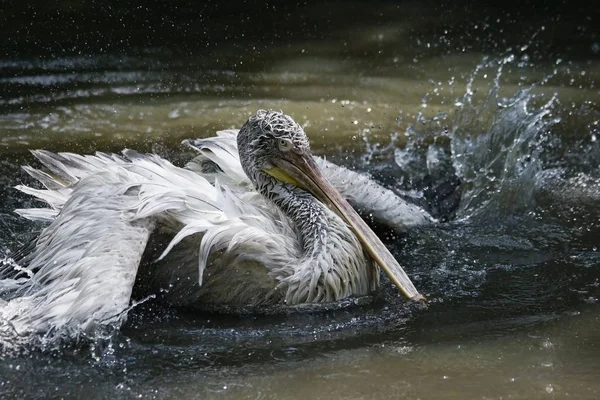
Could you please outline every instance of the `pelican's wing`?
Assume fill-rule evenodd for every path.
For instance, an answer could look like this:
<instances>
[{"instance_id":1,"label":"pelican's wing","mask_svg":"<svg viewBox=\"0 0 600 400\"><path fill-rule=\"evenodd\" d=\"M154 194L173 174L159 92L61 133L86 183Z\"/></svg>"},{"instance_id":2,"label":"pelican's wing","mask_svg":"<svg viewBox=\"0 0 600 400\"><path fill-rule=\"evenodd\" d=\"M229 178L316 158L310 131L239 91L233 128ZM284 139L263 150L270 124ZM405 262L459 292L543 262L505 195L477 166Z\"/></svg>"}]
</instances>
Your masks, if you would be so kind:
<instances>
[{"instance_id":1,"label":"pelican's wing","mask_svg":"<svg viewBox=\"0 0 600 400\"><path fill-rule=\"evenodd\" d=\"M196 259L194 264L201 277L211 252L220 251L224 257L234 261L240 258L275 266L282 257L297 250L298 244L293 228L282 215L272 215L278 211L255 198L257 194L247 191L238 195L228 189L212 184L194 172L174 166L160 157L125 151L123 156L99 153L93 156L38 151L33 154L49 169L48 173L29 168L24 168L48 189L35 189L23 186L17 188L46 202L49 208L16 210L24 217L52 221L35 242L32 251L21 260L26 265L5 266L0 273L0 293L9 294L10 301L0 301L0 340L6 335L20 337L42 333L49 339L93 331L96 326L119 326L127 311L139 263L150 234L156 225L175 238L165 250L164 256L180 241L196 233L203 233L202 243L198 243L200 262ZM16 268L19 277L11 279L6 268ZM284 253L273 251L284 248Z\"/></svg>"},{"instance_id":2,"label":"pelican's wing","mask_svg":"<svg viewBox=\"0 0 600 400\"><path fill-rule=\"evenodd\" d=\"M28 167L23 168L43 184L47 190L18 186L17 188L46 202L49 208L15 210L26 218L52 222L33 243L33 250L19 260L20 265L11 266L20 271L20 279L2 279L0 289L10 289L12 299L0 306L0 335L13 333L20 337L42 332L49 338L84 333L92 333L96 326L120 325L129 302L140 259L155 221L149 219L131 220L123 216L125 211L135 206L143 179L119 166L128 162L121 157L112 155L83 156L36 151L34 155L50 170L51 174ZM7 276L9 266L5 266L3 275Z\"/></svg>"},{"instance_id":3,"label":"pelican's wing","mask_svg":"<svg viewBox=\"0 0 600 400\"><path fill-rule=\"evenodd\" d=\"M427 211L417 205L410 203L392 191L377 183L366 174L356 172L330 162L322 158L316 157L315 160L334 187L356 208L364 214L371 214L375 220L394 228L397 232L403 232L410 228L437 222Z\"/></svg>"},{"instance_id":4,"label":"pelican's wing","mask_svg":"<svg viewBox=\"0 0 600 400\"><path fill-rule=\"evenodd\" d=\"M403 232L413 227L438 222L426 211L417 205L410 203L392 191L377 183L366 174L358 173L332 163L320 157L315 157L315 160L331 183L355 208L366 214L371 214L375 220L394 228L397 232ZM209 173L212 179L250 188L251 183L244 173L240 163L237 148L237 131L231 130L223 132L218 132L216 137L183 141L187 145L200 154L187 164L185 168L205 174Z\"/></svg>"},{"instance_id":5,"label":"pelican's wing","mask_svg":"<svg viewBox=\"0 0 600 400\"><path fill-rule=\"evenodd\" d=\"M118 186L100 182L92 187L92 179L87 179L88 187L75 190L52 223L45 229L35 242L35 249L21 260L29 271L37 271L27 280L22 278L15 288L14 298L0 309L0 326L7 323L20 336L41 332L65 336L77 335L82 332L92 334L96 326L119 326L124 316L123 311L129 306L131 293L140 260L153 226L152 220L128 221L122 218L122 209L130 198L121 194ZM10 280L0 281L0 287L7 284ZM24 212L29 216L39 217L32 212Z\"/></svg>"}]
</instances>

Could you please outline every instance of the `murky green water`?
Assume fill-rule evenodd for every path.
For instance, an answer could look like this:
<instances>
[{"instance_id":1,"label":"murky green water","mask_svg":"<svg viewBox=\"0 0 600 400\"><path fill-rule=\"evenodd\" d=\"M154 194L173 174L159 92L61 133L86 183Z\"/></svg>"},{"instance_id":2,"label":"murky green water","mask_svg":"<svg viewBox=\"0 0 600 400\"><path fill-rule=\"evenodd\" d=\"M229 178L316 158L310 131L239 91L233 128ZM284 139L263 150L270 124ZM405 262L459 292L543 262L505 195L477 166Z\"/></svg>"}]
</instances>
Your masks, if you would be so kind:
<instances>
[{"instance_id":1,"label":"murky green water","mask_svg":"<svg viewBox=\"0 0 600 400\"><path fill-rule=\"evenodd\" d=\"M0 256L6 256L40 227L19 220L12 210L32 202L11 187L28 179L18 166L32 161L28 148L83 152L118 151L125 147L158 152L179 161L187 156L179 144L183 138L207 136L220 129L240 126L258 108L279 108L304 125L316 152L342 164L366 171L388 186L419 197L424 179L457 174L462 180L462 201L454 221L417 230L387 243L431 302L428 308L410 308L387 285L372 303L337 310L281 315L233 316L167 309L151 300L133 310L122 332L108 342L0 358L0 394L5 398L229 398L594 399L600 397L600 323L597 303L600 296L600 104L600 43L598 9L565 4L550 8L542 4L491 7L413 2L392 3L264 4L258 9L243 4L190 6L131 3L128 8L61 2L36 8L17 4L3 15L4 42L0 59Z\"/></svg>"}]
</instances>

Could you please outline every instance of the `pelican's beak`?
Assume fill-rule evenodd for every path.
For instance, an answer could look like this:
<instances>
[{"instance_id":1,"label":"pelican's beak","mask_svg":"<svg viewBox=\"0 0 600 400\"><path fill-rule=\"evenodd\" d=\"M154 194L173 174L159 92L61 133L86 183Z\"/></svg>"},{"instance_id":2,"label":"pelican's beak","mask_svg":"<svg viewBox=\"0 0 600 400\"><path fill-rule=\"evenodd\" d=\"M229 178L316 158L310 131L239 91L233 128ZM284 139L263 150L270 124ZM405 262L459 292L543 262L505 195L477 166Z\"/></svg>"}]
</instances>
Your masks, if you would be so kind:
<instances>
[{"instance_id":1,"label":"pelican's beak","mask_svg":"<svg viewBox=\"0 0 600 400\"><path fill-rule=\"evenodd\" d=\"M309 191L345 221L360 241L373 260L382 268L390 279L407 298L414 300L427 300L417 290L405 272L393 256L377 236L351 206L331 184L317 165L309 151L299 153L292 150L272 162L276 165L276 169L265 171L280 179L297 185Z\"/></svg>"}]
</instances>

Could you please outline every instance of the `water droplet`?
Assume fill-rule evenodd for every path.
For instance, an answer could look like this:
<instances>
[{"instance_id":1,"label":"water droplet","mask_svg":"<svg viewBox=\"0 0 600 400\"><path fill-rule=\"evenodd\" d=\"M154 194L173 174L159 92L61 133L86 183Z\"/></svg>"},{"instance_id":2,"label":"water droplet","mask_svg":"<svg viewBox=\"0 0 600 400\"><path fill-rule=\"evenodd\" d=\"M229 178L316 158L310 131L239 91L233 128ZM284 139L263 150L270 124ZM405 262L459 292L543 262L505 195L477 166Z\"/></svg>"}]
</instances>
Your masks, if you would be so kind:
<instances>
[{"instance_id":1,"label":"water droplet","mask_svg":"<svg viewBox=\"0 0 600 400\"><path fill-rule=\"evenodd\" d=\"M542 362L541 365L543 367L549 368L553 366L553 363L551 362Z\"/></svg>"}]
</instances>

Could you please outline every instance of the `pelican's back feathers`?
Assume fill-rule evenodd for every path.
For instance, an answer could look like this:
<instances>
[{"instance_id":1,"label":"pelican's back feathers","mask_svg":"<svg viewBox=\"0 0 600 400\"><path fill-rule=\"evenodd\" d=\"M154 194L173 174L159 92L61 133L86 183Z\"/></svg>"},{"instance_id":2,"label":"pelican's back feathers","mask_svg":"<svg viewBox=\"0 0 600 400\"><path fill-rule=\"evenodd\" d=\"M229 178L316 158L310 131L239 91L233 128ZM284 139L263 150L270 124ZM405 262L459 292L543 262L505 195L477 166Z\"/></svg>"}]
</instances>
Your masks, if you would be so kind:
<instances>
[{"instance_id":1,"label":"pelican's back feathers","mask_svg":"<svg viewBox=\"0 0 600 400\"><path fill-rule=\"evenodd\" d=\"M233 130L217 131L217 136L203 139L185 140L183 144L197 151L199 155L186 164L186 168L199 173L208 179L212 182L218 177L220 182L224 184L247 187L253 186L244 172L239 159L239 155L237 147L237 138L238 130Z\"/></svg>"}]
</instances>

